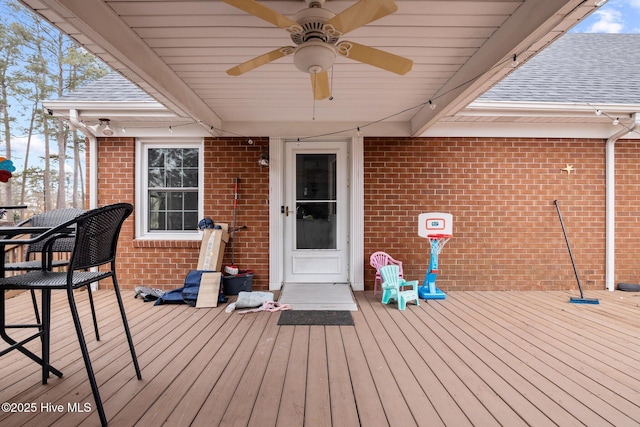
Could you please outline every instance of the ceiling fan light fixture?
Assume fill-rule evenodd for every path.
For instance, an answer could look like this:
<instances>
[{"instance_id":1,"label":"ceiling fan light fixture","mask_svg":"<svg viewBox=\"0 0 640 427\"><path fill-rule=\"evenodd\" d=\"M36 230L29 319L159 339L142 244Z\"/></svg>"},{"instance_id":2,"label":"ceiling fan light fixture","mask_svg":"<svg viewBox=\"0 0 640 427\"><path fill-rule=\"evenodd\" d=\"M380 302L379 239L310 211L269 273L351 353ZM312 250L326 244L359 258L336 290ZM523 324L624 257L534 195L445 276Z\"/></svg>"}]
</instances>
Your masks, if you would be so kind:
<instances>
[{"instance_id":1,"label":"ceiling fan light fixture","mask_svg":"<svg viewBox=\"0 0 640 427\"><path fill-rule=\"evenodd\" d=\"M308 42L298 47L294 55L294 63L299 70L308 73L317 73L325 71L332 67L335 61L336 55L335 47L332 45L319 40L309 40Z\"/></svg>"}]
</instances>

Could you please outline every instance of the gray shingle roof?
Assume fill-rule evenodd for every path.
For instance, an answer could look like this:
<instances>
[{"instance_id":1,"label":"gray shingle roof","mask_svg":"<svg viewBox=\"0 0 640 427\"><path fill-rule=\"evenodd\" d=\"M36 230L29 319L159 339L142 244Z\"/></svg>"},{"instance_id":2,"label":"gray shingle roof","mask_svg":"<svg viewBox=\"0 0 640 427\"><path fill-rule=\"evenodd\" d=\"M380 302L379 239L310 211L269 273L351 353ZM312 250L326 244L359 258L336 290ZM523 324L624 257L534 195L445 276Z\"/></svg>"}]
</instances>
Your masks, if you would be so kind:
<instances>
[{"instance_id":1,"label":"gray shingle roof","mask_svg":"<svg viewBox=\"0 0 640 427\"><path fill-rule=\"evenodd\" d=\"M570 33L563 36L482 95L478 100L487 101L559 102L630 104L640 104L640 34L578 34Z\"/></svg>"},{"instance_id":2,"label":"gray shingle roof","mask_svg":"<svg viewBox=\"0 0 640 427\"><path fill-rule=\"evenodd\" d=\"M116 72L111 72L105 76L84 86L57 99L61 101L87 101L106 102L110 101L115 102L155 102L155 99L150 96L134 84Z\"/></svg>"}]
</instances>

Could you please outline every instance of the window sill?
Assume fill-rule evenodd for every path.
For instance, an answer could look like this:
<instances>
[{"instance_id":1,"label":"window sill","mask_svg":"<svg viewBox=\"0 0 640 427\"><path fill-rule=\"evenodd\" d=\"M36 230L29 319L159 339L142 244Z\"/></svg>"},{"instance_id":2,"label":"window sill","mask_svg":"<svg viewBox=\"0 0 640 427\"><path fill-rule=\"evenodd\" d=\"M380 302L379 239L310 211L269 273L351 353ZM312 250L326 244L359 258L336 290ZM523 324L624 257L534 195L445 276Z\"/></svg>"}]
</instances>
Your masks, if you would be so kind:
<instances>
[{"instance_id":1,"label":"window sill","mask_svg":"<svg viewBox=\"0 0 640 427\"><path fill-rule=\"evenodd\" d=\"M201 244L201 236L200 238L191 240L184 239L182 240L151 239L135 239L132 245L136 248L200 248Z\"/></svg>"}]
</instances>

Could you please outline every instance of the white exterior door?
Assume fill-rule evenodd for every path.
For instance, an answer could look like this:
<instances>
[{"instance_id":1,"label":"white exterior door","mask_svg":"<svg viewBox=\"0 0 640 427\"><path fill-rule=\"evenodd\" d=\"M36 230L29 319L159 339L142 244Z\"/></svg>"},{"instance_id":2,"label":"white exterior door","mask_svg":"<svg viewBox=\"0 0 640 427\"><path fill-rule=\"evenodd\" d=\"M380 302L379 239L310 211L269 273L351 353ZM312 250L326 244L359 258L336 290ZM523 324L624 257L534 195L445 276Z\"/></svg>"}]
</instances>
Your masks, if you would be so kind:
<instances>
[{"instance_id":1,"label":"white exterior door","mask_svg":"<svg viewBox=\"0 0 640 427\"><path fill-rule=\"evenodd\" d=\"M284 283L347 283L349 275L348 252L348 215L347 144L338 142L285 142L285 162L284 253Z\"/></svg>"}]
</instances>

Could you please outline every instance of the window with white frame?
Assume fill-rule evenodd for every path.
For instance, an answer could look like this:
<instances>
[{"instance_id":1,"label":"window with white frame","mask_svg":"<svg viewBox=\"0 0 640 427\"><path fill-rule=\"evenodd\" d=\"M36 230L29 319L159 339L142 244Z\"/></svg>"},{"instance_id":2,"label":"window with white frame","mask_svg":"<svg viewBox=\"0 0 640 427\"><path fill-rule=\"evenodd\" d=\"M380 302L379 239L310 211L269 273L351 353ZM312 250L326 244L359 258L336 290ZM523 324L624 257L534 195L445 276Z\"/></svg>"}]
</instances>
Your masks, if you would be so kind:
<instances>
[{"instance_id":1,"label":"window with white frame","mask_svg":"<svg viewBox=\"0 0 640 427\"><path fill-rule=\"evenodd\" d=\"M139 209L136 216L137 220L137 237L167 239L198 237L197 226L202 211L203 153L202 143L171 140L170 142L150 141L139 141L136 164L141 165L137 169L138 177L136 190Z\"/></svg>"}]
</instances>

